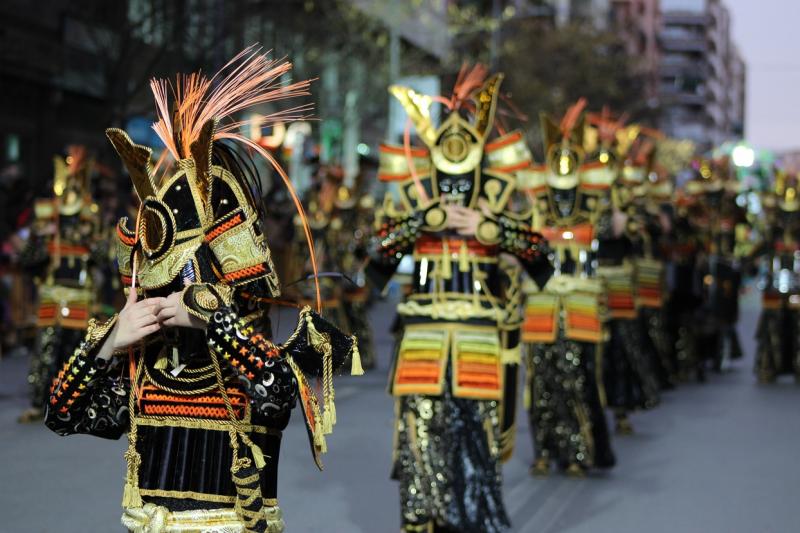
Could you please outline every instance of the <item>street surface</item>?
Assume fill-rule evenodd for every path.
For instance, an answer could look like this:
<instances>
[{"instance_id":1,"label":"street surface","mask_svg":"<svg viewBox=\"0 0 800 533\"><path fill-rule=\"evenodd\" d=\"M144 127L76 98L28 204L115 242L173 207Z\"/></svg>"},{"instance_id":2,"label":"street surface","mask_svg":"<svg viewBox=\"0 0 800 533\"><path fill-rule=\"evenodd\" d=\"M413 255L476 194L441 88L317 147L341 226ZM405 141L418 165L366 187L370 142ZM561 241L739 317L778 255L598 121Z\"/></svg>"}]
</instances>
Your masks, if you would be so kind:
<instances>
[{"instance_id":1,"label":"street surface","mask_svg":"<svg viewBox=\"0 0 800 533\"><path fill-rule=\"evenodd\" d=\"M740 330L747 357L725 375L711 375L706 385L689 384L666 394L659 409L633 416L635 435L614 440L619 465L609 473L576 480L555 475L547 479L530 478L527 473L532 453L525 416L520 416L515 457L504 467L506 504L516 533L786 533L800 530L800 507L797 496L800 485L800 388L787 381L768 387L757 386L752 372L753 336L758 310L757 296L750 294L744 301ZM393 315L390 303L379 303L372 311L379 352L379 367L361 378L344 376L337 381L338 424L330 439L325 471L320 473L313 465L299 412L283 437L279 497L289 532L386 533L399 531L397 488L390 478L393 400L384 392L392 341L387 331ZM27 359L10 357L0 361L0 533L101 533L122 531L119 521L124 469L125 440L115 442L81 436L60 438L40 425L18 425L15 419L26 405L25 375ZM277 328L283 332L293 326L286 317Z\"/></svg>"}]
</instances>

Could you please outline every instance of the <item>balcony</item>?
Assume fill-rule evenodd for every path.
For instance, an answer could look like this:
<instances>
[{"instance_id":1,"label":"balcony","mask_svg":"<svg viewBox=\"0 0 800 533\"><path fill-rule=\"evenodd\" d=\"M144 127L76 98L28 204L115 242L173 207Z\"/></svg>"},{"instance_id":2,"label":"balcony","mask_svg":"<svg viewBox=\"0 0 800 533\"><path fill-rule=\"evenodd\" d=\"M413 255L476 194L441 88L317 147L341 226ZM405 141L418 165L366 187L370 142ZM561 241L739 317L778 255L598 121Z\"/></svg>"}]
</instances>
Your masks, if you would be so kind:
<instances>
[{"instance_id":1,"label":"balcony","mask_svg":"<svg viewBox=\"0 0 800 533\"><path fill-rule=\"evenodd\" d=\"M705 27L709 25L711 21L709 15L703 13L687 11L666 11L662 13L662 22L665 27L672 26L700 26Z\"/></svg>"},{"instance_id":2,"label":"balcony","mask_svg":"<svg viewBox=\"0 0 800 533\"><path fill-rule=\"evenodd\" d=\"M698 87L693 90L689 88L683 87L675 83L664 83L662 82L659 87L659 97L664 103L692 106L705 106L707 102L707 96L703 87Z\"/></svg>"},{"instance_id":3,"label":"balcony","mask_svg":"<svg viewBox=\"0 0 800 533\"><path fill-rule=\"evenodd\" d=\"M660 77L683 77L689 73L694 77L700 79L707 79L711 73L708 65L704 61L691 58L685 55L677 54L672 54L668 56L662 56L658 69Z\"/></svg>"},{"instance_id":4,"label":"balcony","mask_svg":"<svg viewBox=\"0 0 800 533\"><path fill-rule=\"evenodd\" d=\"M690 52L704 54L708 51L708 43L704 37L692 37L684 38L672 36L666 32L662 32L659 36L659 41L664 52Z\"/></svg>"},{"instance_id":5,"label":"balcony","mask_svg":"<svg viewBox=\"0 0 800 533\"><path fill-rule=\"evenodd\" d=\"M711 70L711 75L716 78L721 79L725 77L727 73L721 57L719 54L710 54L706 57Z\"/></svg>"}]
</instances>

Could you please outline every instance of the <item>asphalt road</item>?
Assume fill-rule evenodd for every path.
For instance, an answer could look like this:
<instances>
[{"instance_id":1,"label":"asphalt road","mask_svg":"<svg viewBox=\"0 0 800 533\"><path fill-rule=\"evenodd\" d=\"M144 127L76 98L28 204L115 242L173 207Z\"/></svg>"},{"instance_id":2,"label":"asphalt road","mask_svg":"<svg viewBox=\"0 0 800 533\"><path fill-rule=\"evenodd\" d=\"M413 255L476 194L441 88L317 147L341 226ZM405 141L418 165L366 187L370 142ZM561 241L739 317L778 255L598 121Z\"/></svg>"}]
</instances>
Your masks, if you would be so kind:
<instances>
[{"instance_id":1,"label":"asphalt road","mask_svg":"<svg viewBox=\"0 0 800 533\"><path fill-rule=\"evenodd\" d=\"M757 386L752 372L753 332L759 307L753 296L745 300L740 330L748 357L727 374L710 376L709 384L684 386L667 394L658 410L634 415L635 435L615 440L619 465L610 473L577 480L557 476L536 480L526 474L532 454L526 421L520 416L515 457L504 467L506 503L516 532L545 533L768 533L800 532L800 508L797 495L800 488L800 388L788 381L767 387ZM294 419L283 438L279 497L290 532L379 533L399 531L397 488L389 479L392 432L392 399L384 392L391 340L387 332L392 313L390 304L379 304L372 313L379 347L380 368L361 378L341 377L336 388L339 423L330 439L325 472L318 472L312 463L300 417ZM40 425L20 425L14 420L26 404L24 376L27 360L13 357L0 361L0 532L95 533L122 531L119 520L124 470L124 441L114 442L80 436L59 438ZM279 329L289 328L289 318Z\"/></svg>"}]
</instances>

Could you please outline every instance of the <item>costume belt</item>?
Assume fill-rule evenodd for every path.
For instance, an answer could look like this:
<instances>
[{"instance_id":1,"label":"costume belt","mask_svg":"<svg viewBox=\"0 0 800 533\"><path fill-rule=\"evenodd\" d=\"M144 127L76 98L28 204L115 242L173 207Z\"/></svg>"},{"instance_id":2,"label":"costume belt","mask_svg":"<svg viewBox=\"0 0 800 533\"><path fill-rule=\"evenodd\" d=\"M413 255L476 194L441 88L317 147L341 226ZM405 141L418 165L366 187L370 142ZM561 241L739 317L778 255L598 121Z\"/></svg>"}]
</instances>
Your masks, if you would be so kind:
<instances>
[{"instance_id":1,"label":"costume belt","mask_svg":"<svg viewBox=\"0 0 800 533\"><path fill-rule=\"evenodd\" d=\"M121 519L122 524L132 533L245 533L245 526L239 519L234 509L222 509L179 511L171 511L167 508L150 503L146 503L141 507L130 507L125 509ZM283 533L285 526L281 510L276 503L270 506L266 500L262 512L267 522L267 533Z\"/></svg>"},{"instance_id":2,"label":"costume belt","mask_svg":"<svg viewBox=\"0 0 800 533\"><path fill-rule=\"evenodd\" d=\"M91 251L86 246L65 244L56 245L56 243L51 241L47 245L48 253L52 255L58 254L62 257L88 257Z\"/></svg>"},{"instance_id":3,"label":"costume belt","mask_svg":"<svg viewBox=\"0 0 800 533\"><path fill-rule=\"evenodd\" d=\"M497 255L497 246L491 245L485 245L474 239L449 238L445 239L424 235L417 240L415 247L415 254L426 255L438 255L442 254L455 255L459 253L463 250L471 256L488 257Z\"/></svg>"},{"instance_id":4,"label":"costume belt","mask_svg":"<svg viewBox=\"0 0 800 533\"><path fill-rule=\"evenodd\" d=\"M501 309L490 307L485 307L476 301L453 300L441 301L425 304L411 300L398 304L397 313L402 316L409 316L424 317L439 320L457 321L473 319L478 319L496 322L503 322L506 318L506 313Z\"/></svg>"},{"instance_id":5,"label":"costume belt","mask_svg":"<svg viewBox=\"0 0 800 533\"><path fill-rule=\"evenodd\" d=\"M554 275L548 282L542 292L557 295L565 295L573 293L589 293L601 295L604 291L601 282L597 279L566 275ZM526 280L523 288L527 294L536 293L540 292L530 280Z\"/></svg>"},{"instance_id":6,"label":"costume belt","mask_svg":"<svg viewBox=\"0 0 800 533\"><path fill-rule=\"evenodd\" d=\"M790 309L800 309L800 296L797 292L787 293L783 293L772 290L765 290L762 295L762 309L782 309L784 306Z\"/></svg>"}]
</instances>

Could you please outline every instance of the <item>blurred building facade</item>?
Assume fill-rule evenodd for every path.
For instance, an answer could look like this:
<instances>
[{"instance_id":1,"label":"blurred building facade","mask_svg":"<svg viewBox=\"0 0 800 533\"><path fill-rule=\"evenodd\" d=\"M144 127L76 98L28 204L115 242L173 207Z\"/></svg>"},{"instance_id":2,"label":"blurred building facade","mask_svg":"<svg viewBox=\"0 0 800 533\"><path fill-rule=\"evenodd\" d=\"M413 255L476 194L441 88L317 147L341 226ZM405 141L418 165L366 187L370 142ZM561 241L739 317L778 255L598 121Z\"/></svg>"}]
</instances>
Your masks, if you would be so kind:
<instances>
[{"instance_id":1,"label":"blurred building facade","mask_svg":"<svg viewBox=\"0 0 800 533\"><path fill-rule=\"evenodd\" d=\"M730 13L721 0L661 0L661 29L659 37L661 45L659 103L662 109L661 127L669 134L694 140L702 146L716 145L733 138L742 137L744 130L746 67L732 39Z\"/></svg>"},{"instance_id":2,"label":"blurred building facade","mask_svg":"<svg viewBox=\"0 0 800 533\"><path fill-rule=\"evenodd\" d=\"M637 58L636 65L639 73L644 79L645 96L650 106L654 107L658 105L658 97L660 77L659 72L661 53L659 35L661 24L660 4L659 0L613 0L610 5L612 26L621 36L625 44L626 52L632 57Z\"/></svg>"},{"instance_id":3,"label":"blurred building facade","mask_svg":"<svg viewBox=\"0 0 800 533\"><path fill-rule=\"evenodd\" d=\"M639 73L643 78L648 105L654 109L659 117L657 125L668 135L693 139L700 147L709 148L730 139L742 138L744 130L747 69L731 37L731 15L722 0L532 0L526 4L538 6L544 15L551 18L556 27L569 23L591 24L597 29L614 31L619 34L629 55L635 57Z\"/></svg>"},{"instance_id":4,"label":"blurred building facade","mask_svg":"<svg viewBox=\"0 0 800 533\"><path fill-rule=\"evenodd\" d=\"M330 137L330 159L345 158L356 144L376 145L386 133L387 85L401 76L438 73L458 45L457 31L471 32L468 22L455 30L451 17L453 6L475 6L480 16L505 21L518 17L539 17L556 31L568 23L581 23L618 32L629 54L637 58L649 105L660 114L660 126L667 134L691 138L706 147L743 133L746 69L730 36L730 17L722 0L420 0L412 3L387 0L358 0L287 2L280 0L86 0L79 4L62 0L41 0L34 11L26 0L7 0L0 5L0 90L0 137L3 168L13 166L35 185L51 179L51 156L75 142L100 150L108 150L101 131L110 125L123 126L133 117L148 118L152 108L147 82L150 76L202 68L211 72L242 47L257 41L295 60L297 76L321 78L314 90L318 104L316 115L324 119L316 135ZM349 6L363 16L341 16L335 25L318 13L329 14ZM502 27L502 22L483 32L482 46L493 47ZM330 34L342 35L331 42Z\"/></svg>"},{"instance_id":5,"label":"blurred building facade","mask_svg":"<svg viewBox=\"0 0 800 533\"><path fill-rule=\"evenodd\" d=\"M433 30L446 26L447 1L422 2L417 10L410 4L381 0L358 0L287 2L279 0L87 0L79 4L65 0L41 0L33 10L25 0L9 0L0 4L0 84L4 97L0 102L1 169L12 168L35 188L52 178L52 155L64 152L68 144L84 144L94 153L110 154L103 132L109 126L127 127L132 119L145 124L152 118L152 101L148 85L149 78L200 69L212 73L243 47L258 42L279 57L286 55L295 62L295 77L320 78L315 84L316 116L326 120L314 123L316 141L326 141L325 157L332 163L357 164L355 146L364 141L374 146L383 139L386 109L389 99L386 86L412 64L424 69L440 62L449 51L449 32ZM349 153L351 161L341 161Z\"/></svg>"},{"instance_id":6,"label":"blurred building facade","mask_svg":"<svg viewBox=\"0 0 800 533\"><path fill-rule=\"evenodd\" d=\"M47 0L38 3L36 9L31 9L28 2L11 0L0 5L0 87L3 97L0 101L0 129L3 145L2 169L6 172L19 173L25 179L42 184L52 177L52 155L63 151L70 142L94 146L103 138L88 132L101 111L103 103L94 92L83 90L72 82L82 70L86 78L93 78L92 64L68 43L70 19L55 2ZM71 59L75 61L72 74L65 66Z\"/></svg>"}]
</instances>

